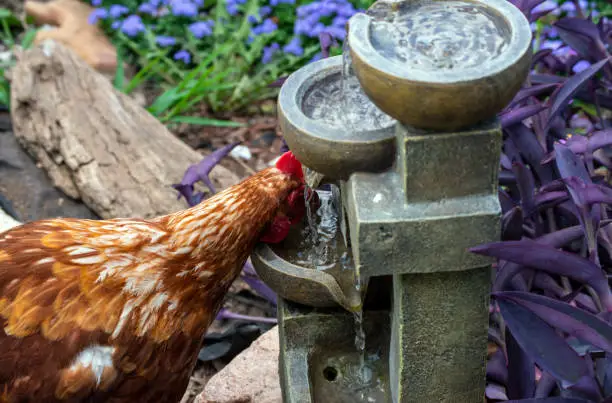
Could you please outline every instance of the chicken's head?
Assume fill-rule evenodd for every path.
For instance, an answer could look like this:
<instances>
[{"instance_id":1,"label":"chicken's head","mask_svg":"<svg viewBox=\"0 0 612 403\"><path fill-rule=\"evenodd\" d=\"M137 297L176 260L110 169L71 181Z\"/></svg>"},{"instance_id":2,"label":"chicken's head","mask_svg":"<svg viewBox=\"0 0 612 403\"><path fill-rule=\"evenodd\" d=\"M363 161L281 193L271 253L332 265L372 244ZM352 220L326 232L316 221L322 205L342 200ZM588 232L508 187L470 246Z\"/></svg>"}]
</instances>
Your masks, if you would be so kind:
<instances>
[{"instance_id":1,"label":"chicken's head","mask_svg":"<svg viewBox=\"0 0 612 403\"><path fill-rule=\"evenodd\" d=\"M260 239L261 242L272 243L278 243L284 240L288 234L291 226L301 222L306 212L306 201L311 205L311 211L316 211L319 201L317 193L303 185L290 193L266 231Z\"/></svg>"},{"instance_id":2,"label":"chicken's head","mask_svg":"<svg viewBox=\"0 0 612 403\"><path fill-rule=\"evenodd\" d=\"M289 232L291 226L302 221L306 211L306 201L316 204L318 200L318 196L311 189L307 189L304 183L304 177L301 163L295 157L291 152L287 152L280 157L276 164L276 168L291 175L299 180L301 184L289 194L282 204L277 214L268 227L260 239L261 242L272 243L278 243L285 239ZM304 197L306 192L309 197Z\"/></svg>"}]
</instances>

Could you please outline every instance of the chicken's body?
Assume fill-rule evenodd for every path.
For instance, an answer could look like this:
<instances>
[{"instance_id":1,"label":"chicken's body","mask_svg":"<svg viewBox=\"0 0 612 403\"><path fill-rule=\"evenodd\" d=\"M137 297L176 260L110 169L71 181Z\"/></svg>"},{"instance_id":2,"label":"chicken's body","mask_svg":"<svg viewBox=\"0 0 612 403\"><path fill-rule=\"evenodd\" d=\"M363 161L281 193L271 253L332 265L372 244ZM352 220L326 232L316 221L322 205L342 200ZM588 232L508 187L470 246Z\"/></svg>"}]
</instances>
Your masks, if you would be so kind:
<instances>
[{"instance_id":1,"label":"chicken's body","mask_svg":"<svg viewBox=\"0 0 612 403\"><path fill-rule=\"evenodd\" d=\"M185 390L206 330L214 318L230 285L236 277L262 232L273 219L287 196L299 187L300 180L275 168L269 168L190 209L151 220L125 219L105 220L53 219L24 224L0 235L0 402L141 402L174 403L179 401Z\"/></svg>"}]
</instances>

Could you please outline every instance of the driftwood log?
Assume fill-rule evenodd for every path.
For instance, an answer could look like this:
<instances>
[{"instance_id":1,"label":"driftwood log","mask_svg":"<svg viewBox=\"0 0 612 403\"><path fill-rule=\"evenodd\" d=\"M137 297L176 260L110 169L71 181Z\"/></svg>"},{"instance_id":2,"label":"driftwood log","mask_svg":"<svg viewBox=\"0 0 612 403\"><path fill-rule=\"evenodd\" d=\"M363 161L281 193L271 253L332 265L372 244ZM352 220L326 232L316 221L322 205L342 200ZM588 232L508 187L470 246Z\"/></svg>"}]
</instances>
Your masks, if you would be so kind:
<instances>
[{"instance_id":1,"label":"driftwood log","mask_svg":"<svg viewBox=\"0 0 612 403\"><path fill-rule=\"evenodd\" d=\"M135 217L149 218L186 208L185 200L177 200L177 193L170 185L180 182L188 166L201 160L202 156L170 133L165 126L128 96L114 89L111 82L80 59L74 52L57 42L46 41L40 45L22 53L12 73L11 110L14 132L20 143L45 169L56 186L75 199L80 199L102 218ZM211 179L219 190L237 183L239 179L234 173L219 165L212 170Z\"/></svg>"}]
</instances>

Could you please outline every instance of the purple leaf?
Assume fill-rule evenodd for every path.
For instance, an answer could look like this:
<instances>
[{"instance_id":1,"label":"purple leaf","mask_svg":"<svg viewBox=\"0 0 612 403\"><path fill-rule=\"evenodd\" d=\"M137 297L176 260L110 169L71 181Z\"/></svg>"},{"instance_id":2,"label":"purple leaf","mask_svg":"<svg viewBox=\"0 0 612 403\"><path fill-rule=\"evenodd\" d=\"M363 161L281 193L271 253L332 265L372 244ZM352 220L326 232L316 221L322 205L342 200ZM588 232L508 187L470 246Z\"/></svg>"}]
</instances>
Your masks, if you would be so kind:
<instances>
[{"instance_id":1,"label":"purple leaf","mask_svg":"<svg viewBox=\"0 0 612 403\"><path fill-rule=\"evenodd\" d=\"M546 84L534 85L520 90L508 106L509 108L515 105L528 98L532 97L536 97L542 95L548 95L555 89L559 88L559 84L552 83L550 84Z\"/></svg>"},{"instance_id":2,"label":"purple leaf","mask_svg":"<svg viewBox=\"0 0 612 403\"><path fill-rule=\"evenodd\" d=\"M532 68L543 59L552 54L553 50L551 49L542 49L538 51L533 55L531 65L532 63Z\"/></svg>"},{"instance_id":3,"label":"purple leaf","mask_svg":"<svg viewBox=\"0 0 612 403\"><path fill-rule=\"evenodd\" d=\"M282 86L286 80L287 80L288 76L283 76L285 77L281 77L269 84L268 83L268 87L273 88L278 88L282 87Z\"/></svg>"},{"instance_id":4,"label":"purple leaf","mask_svg":"<svg viewBox=\"0 0 612 403\"><path fill-rule=\"evenodd\" d=\"M505 389L503 386L495 384L489 383L486 386L485 392L486 398L493 400L499 400L506 401L507 397L505 393Z\"/></svg>"},{"instance_id":5,"label":"purple leaf","mask_svg":"<svg viewBox=\"0 0 612 403\"><path fill-rule=\"evenodd\" d=\"M251 276L247 275L243 275L242 278L255 292L273 304L277 306L277 298L276 293L267 286L263 281L258 278Z\"/></svg>"},{"instance_id":6,"label":"purple leaf","mask_svg":"<svg viewBox=\"0 0 612 403\"><path fill-rule=\"evenodd\" d=\"M549 372L560 381L564 388L578 383L583 377L588 375L588 369L585 362L566 342L553 328L529 310L509 299L498 299L497 303L508 328L519 345L542 369Z\"/></svg>"},{"instance_id":7,"label":"purple leaf","mask_svg":"<svg viewBox=\"0 0 612 403\"><path fill-rule=\"evenodd\" d=\"M513 162L513 170L516 178L521 200L521 203L524 214L528 217L532 215L534 211L534 196L535 186L533 176L530 170L525 167L526 166L519 162Z\"/></svg>"},{"instance_id":8,"label":"purple leaf","mask_svg":"<svg viewBox=\"0 0 612 403\"><path fill-rule=\"evenodd\" d=\"M519 240L522 238L523 228L523 215L522 210L520 206L516 206L507 212L503 214L502 219L502 240Z\"/></svg>"},{"instance_id":9,"label":"purple leaf","mask_svg":"<svg viewBox=\"0 0 612 403\"><path fill-rule=\"evenodd\" d=\"M493 293L496 300L507 300L520 305L528 309L550 325L561 330L566 333L579 339L587 342L604 350L609 353L612 353L612 327L607 323L596 316L573 306L567 303L558 301L554 299L531 293L511 291Z\"/></svg>"},{"instance_id":10,"label":"purple leaf","mask_svg":"<svg viewBox=\"0 0 612 403\"><path fill-rule=\"evenodd\" d=\"M592 262L578 255L559 250L553 247L527 239L516 241L495 242L471 248L470 252L505 260L524 266L544 271L548 273L566 276L591 286L599 295L607 310L612 310L612 297L605 274L599 267Z\"/></svg>"},{"instance_id":11,"label":"purple leaf","mask_svg":"<svg viewBox=\"0 0 612 403\"><path fill-rule=\"evenodd\" d=\"M547 108L547 106L543 104L537 103L539 104L530 105L511 110L506 112L501 115L501 124L502 128L507 128L539 113L543 110Z\"/></svg>"},{"instance_id":12,"label":"purple leaf","mask_svg":"<svg viewBox=\"0 0 612 403\"><path fill-rule=\"evenodd\" d=\"M226 319L241 320L252 322L266 323L275 324L277 323L277 319L268 317L260 317L238 314L234 313L225 308L222 308L217 315L216 318L218 320Z\"/></svg>"},{"instance_id":13,"label":"purple leaf","mask_svg":"<svg viewBox=\"0 0 612 403\"><path fill-rule=\"evenodd\" d=\"M539 400L547 401L546 399L557 386L557 382L555 378L548 372L544 371L536 387L535 396Z\"/></svg>"},{"instance_id":14,"label":"purple leaf","mask_svg":"<svg viewBox=\"0 0 612 403\"><path fill-rule=\"evenodd\" d=\"M506 348L508 359L508 370L507 394L509 399L517 399L533 397L535 390L535 363L527 353L522 349L513 336L511 331L506 330Z\"/></svg>"},{"instance_id":15,"label":"purple leaf","mask_svg":"<svg viewBox=\"0 0 612 403\"><path fill-rule=\"evenodd\" d=\"M588 103L593 103L597 100L601 107L612 109L612 94L608 94L605 92L601 92L594 94L586 88L581 88L575 93L575 98ZM567 82L567 78L550 74L538 74L532 73L529 78L532 84L557 83L562 83Z\"/></svg>"},{"instance_id":16,"label":"purple leaf","mask_svg":"<svg viewBox=\"0 0 612 403\"><path fill-rule=\"evenodd\" d=\"M586 19L573 17L567 17L558 21L553 24L557 32L563 41L571 47L583 57L590 61L599 60L606 56L605 46L601 39L600 33L596 25L591 21Z\"/></svg>"},{"instance_id":17,"label":"purple leaf","mask_svg":"<svg viewBox=\"0 0 612 403\"><path fill-rule=\"evenodd\" d=\"M330 50L332 46L337 46L337 42L334 39L330 34L326 32L323 32L319 34L319 40L321 49L322 57L327 59L330 55Z\"/></svg>"},{"instance_id":18,"label":"purple leaf","mask_svg":"<svg viewBox=\"0 0 612 403\"><path fill-rule=\"evenodd\" d=\"M511 140L520 151L522 155L535 173L540 181L541 184L545 184L553 180L554 176L552 166L548 164L545 165L541 162L545 155L545 151L540 144L532 130L523 124L515 124L505 129Z\"/></svg>"},{"instance_id":19,"label":"purple leaf","mask_svg":"<svg viewBox=\"0 0 612 403\"><path fill-rule=\"evenodd\" d=\"M556 164L562 178L577 177L581 179L586 183L590 183L591 179L586 169L582 160L567 147L559 143L555 143L554 147L556 159Z\"/></svg>"},{"instance_id":20,"label":"purple leaf","mask_svg":"<svg viewBox=\"0 0 612 403\"><path fill-rule=\"evenodd\" d=\"M508 379L508 370L504 353L502 349L498 349L497 351L492 354L487 363L486 374L488 380L497 383L505 385Z\"/></svg>"},{"instance_id":21,"label":"purple leaf","mask_svg":"<svg viewBox=\"0 0 612 403\"><path fill-rule=\"evenodd\" d=\"M203 195L193 193L194 189L194 184L201 180L214 194L216 191L209 175L213 168L241 142L235 142L219 149L204 158L198 163L190 166L185 173L180 184L175 184L171 186L179 191L179 199L182 195L191 206L198 204L203 199Z\"/></svg>"},{"instance_id":22,"label":"purple leaf","mask_svg":"<svg viewBox=\"0 0 612 403\"><path fill-rule=\"evenodd\" d=\"M582 86L600 70L603 66L609 62L608 57L596 63L579 73L569 78L565 83L561 89L556 95L552 97L554 99L551 106L549 116L548 125L549 127L554 117L566 107L570 100Z\"/></svg>"},{"instance_id":23,"label":"purple leaf","mask_svg":"<svg viewBox=\"0 0 612 403\"><path fill-rule=\"evenodd\" d=\"M578 398L568 397L564 397L556 396L558 397L535 398L515 400L509 400L504 403L594 403L591 401Z\"/></svg>"},{"instance_id":24,"label":"purple leaf","mask_svg":"<svg viewBox=\"0 0 612 403\"><path fill-rule=\"evenodd\" d=\"M539 193L535 195L534 200L535 205L539 207L547 208L555 205L556 204L561 203L569 198L568 192L563 191L557 192L551 192Z\"/></svg>"}]
</instances>

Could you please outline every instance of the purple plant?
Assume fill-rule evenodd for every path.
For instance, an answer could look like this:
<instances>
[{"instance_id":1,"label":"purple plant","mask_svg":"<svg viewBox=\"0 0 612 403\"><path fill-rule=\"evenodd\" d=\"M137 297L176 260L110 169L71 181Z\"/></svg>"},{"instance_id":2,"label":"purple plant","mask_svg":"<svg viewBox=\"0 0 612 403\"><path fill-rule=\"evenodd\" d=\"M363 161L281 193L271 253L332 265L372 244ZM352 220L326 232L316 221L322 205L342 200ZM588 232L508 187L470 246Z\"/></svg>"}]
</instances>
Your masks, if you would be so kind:
<instances>
[{"instance_id":1,"label":"purple plant","mask_svg":"<svg viewBox=\"0 0 612 403\"><path fill-rule=\"evenodd\" d=\"M541 47L536 49L532 72L519 93L500 115L504 134L503 152L501 157L499 197L503 212L501 241L474 247L471 252L496 258L491 308L489 339L498 349L489 358L487 370L487 398L491 401L534 402L612 402L612 296L609 279L612 269L612 188L609 182L612 165L612 119L603 109L612 109L612 59L610 55L612 22L602 17L597 24L585 16L579 1L567 2L573 6L541 7L543 0L512 0L531 21L553 15L564 15L553 24L554 29L544 33ZM559 41L554 48L565 52L553 52L550 40ZM582 60L582 68L574 68Z\"/></svg>"}]
</instances>

